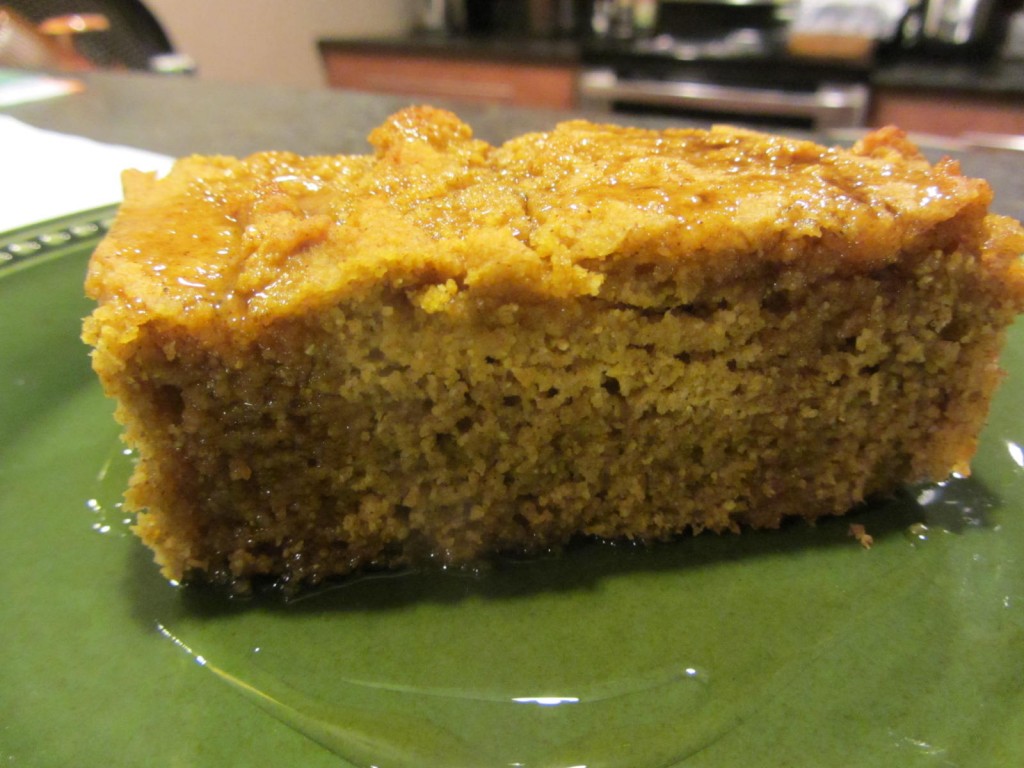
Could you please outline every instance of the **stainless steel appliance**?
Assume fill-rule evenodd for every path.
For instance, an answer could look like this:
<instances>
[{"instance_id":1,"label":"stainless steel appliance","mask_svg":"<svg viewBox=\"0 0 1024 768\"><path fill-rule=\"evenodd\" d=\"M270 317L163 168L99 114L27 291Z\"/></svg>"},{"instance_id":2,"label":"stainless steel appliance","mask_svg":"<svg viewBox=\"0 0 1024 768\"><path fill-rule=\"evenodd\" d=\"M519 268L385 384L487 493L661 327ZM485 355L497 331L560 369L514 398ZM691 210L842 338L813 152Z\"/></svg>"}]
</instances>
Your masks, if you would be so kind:
<instances>
[{"instance_id":1,"label":"stainless steel appliance","mask_svg":"<svg viewBox=\"0 0 1024 768\"><path fill-rule=\"evenodd\" d=\"M927 48L960 49L978 49L988 52L997 45L1008 25L1010 3L997 0L924 0L917 8L919 22L915 25L921 46Z\"/></svg>"},{"instance_id":2,"label":"stainless steel appliance","mask_svg":"<svg viewBox=\"0 0 1024 768\"><path fill-rule=\"evenodd\" d=\"M863 126L869 106L868 68L871 62L804 58L792 56L786 47L786 31L793 5L791 0L689 0L685 2L662 2L656 27L650 35L635 37L594 37L584 44L584 67L579 80L579 95L585 107L620 111L661 112L761 124L785 124L822 130Z\"/></svg>"},{"instance_id":3,"label":"stainless steel appliance","mask_svg":"<svg viewBox=\"0 0 1024 768\"><path fill-rule=\"evenodd\" d=\"M1019 41L1018 28L1013 22L1024 13L1021 0L908 0L907 12L900 25L898 44L903 50L949 60L984 62L999 57L1014 58Z\"/></svg>"}]
</instances>

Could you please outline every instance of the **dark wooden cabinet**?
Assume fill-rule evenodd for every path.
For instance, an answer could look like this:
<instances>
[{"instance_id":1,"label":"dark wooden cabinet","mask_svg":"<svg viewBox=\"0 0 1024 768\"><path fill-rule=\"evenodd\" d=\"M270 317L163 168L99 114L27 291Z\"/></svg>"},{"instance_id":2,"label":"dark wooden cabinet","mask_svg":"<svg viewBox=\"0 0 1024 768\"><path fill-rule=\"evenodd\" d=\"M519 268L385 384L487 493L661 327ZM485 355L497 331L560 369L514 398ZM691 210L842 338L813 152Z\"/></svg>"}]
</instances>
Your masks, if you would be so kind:
<instances>
[{"instance_id":1,"label":"dark wooden cabinet","mask_svg":"<svg viewBox=\"0 0 1024 768\"><path fill-rule=\"evenodd\" d=\"M576 105L576 65L562 64L477 60L405 53L375 53L345 50L341 47L321 46L329 86L369 92L402 94L427 98L441 98L519 106L571 109Z\"/></svg>"},{"instance_id":2,"label":"dark wooden cabinet","mask_svg":"<svg viewBox=\"0 0 1024 768\"><path fill-rule=\"evenodd\" d=\"M1024 135L1024 98L1010 95L978 94L956 91L938 91L902 88L883 87L874 89L870 119L872 126L896 125L908 131L955 137L971 133Z\"/></svg>"}]
</instances>

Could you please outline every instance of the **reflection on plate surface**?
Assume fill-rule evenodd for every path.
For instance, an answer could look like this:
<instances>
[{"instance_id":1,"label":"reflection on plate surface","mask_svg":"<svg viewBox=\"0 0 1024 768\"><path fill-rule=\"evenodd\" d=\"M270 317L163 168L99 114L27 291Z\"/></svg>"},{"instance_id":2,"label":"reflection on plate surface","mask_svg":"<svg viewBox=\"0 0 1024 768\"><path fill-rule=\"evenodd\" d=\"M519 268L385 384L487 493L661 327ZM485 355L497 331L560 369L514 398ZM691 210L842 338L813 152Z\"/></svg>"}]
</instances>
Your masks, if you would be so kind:
<instances>
[{"instance_id":1,"label":"reflection on plate surface","mask_svg":"<svg viewBox=\"0 0 1024 768\"><path fill-rule=\"evenodd\" d=\"M498 561L481 570L375 575L350 579L288 601L276 593L233 601L212 590L176 588L163 582L118 505L131 466L78 337L79 318L88 311L80 286L91 243L87 238L48 246L45 257L0 271L0 575L8 590L0 611L0 644L5 650L0 701L0 760L26 765L266 765L618 767L769 765L991 766L1024 764L1024 423L1018 381L1024 381L1024 329L1015 327L1004 361L1011 374L999 395L971 477L913 489L842 518L738 536L701 536L650 548L582 542L558 556ZM850 534L850 523L862 524L875 543L866 550Z\"/></svg>"}]
</instances>

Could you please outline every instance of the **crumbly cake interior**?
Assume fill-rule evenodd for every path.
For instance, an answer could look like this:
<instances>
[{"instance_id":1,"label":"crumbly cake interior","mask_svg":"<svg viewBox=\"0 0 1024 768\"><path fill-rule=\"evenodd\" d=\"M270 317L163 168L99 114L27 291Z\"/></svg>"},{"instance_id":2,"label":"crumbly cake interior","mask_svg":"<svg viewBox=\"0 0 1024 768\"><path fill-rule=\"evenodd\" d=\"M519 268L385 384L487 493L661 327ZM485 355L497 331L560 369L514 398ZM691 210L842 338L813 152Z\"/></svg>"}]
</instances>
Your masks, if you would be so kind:
<instances>
[{"instance_id":1,"label":"crumbly cake interior","mask_svg":"<svg viewBox=\"0 0 1024 768\"><path fill-rule=\"evenodd\" d=\"M648 131L572 122L495 147L480 141L453 114L410 107L373 132L371 155L307 158L285 153L182 159L166 179L128 173L125 204L91 263L86 290L99 304L84 326L95 366L139 459L126 500L139 515L137 530L169 578L235 581L266 574L288 582L312 582L367 566L466 563L494 552L555 547L577 534L656 541L686 532L777 526L783 518L841 514L869 495L967 470L1000 373L997 363L1005 329L1024 308L1024 234L1016 222L987 213L992 192L984 182L963 177L952 160L932 165L894 128L875 132L849 151L737 129Z\"/></svg>"}]
</instances>

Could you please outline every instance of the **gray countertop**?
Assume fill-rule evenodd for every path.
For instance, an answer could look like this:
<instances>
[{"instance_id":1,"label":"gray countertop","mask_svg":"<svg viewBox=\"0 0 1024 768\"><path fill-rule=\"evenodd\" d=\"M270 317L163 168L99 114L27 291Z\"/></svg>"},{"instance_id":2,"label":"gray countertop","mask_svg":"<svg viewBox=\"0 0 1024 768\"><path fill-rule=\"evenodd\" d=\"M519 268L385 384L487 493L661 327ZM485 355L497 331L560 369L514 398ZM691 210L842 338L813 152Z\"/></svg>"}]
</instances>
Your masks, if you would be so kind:
<instances>
[{"instance_id":1,"label":"gray countertop","mask_svg":"<svg viewBox=\"0 0 1024 768\"><path fill-rule=\"evenodd\" d=\"M206 81L185 76L124 73L94 73L83 76L87 88L79 94L8 108L2 111L30 124L113 143L125 144L177 156L194 153L243 155L260 150L284 150L307 154L330 154L368 151L367 134L393 112L409 103L408 98L340 92L332 90L240 85ZM521 131L550 126L550 118L520 110L513 119L507 110L474 106L471 116L476 129L499 141Z\"/></svg>"},{"instance_id":2,"label":"gray countertop","mask_svg":"<svg viewBox=\"0 0 1024 768\"><path fill-rule=\"evenodd\" d=\"M1 110L31 125L178 156L194 153L242 155L261 150L285 150L308 154L361 153L369 149L365 136L391 113L410 103L407 98L333 90L231 85L183 77L110 73L87 75L85 92L51 100L21 105ZM996 191L995 211L1024 219L1024 152L979 149L955 153L967 174L988 179ZM496 144L523 132L549 129L561 120L574 116L570 113L434 101L435 105L452 109L471 125L478 137ZM701 126L701 122L603 115L600 119L654 126L669 124ZM926 151L935 160L942 150Z\"/></svg>"}]
</instances>

